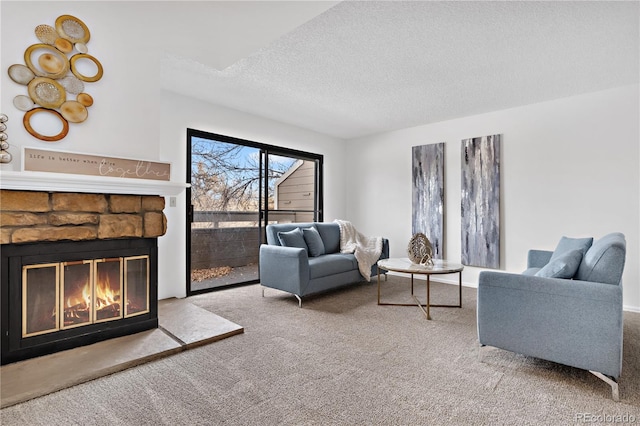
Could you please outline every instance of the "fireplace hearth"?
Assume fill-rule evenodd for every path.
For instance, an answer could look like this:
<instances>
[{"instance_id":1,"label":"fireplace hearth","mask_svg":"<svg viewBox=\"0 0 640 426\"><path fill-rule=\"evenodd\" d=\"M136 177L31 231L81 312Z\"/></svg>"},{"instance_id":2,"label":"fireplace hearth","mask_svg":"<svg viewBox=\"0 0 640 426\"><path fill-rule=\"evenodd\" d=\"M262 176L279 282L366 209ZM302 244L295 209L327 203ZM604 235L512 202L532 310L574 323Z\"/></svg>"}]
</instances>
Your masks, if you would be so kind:
<instances>
[{"instance_id":1,"label":"fireplace hearth","mask_svg":"<svg viewBox=\"0 0 640 426\"><path fill-rule=\"evenodd\" d=\"M158 327L157 308L157 238L134 238L127 239L51 242L2 245L2 266L1 281L2 289L2 365L14 362Z\"/></svg>"}]
</instances>

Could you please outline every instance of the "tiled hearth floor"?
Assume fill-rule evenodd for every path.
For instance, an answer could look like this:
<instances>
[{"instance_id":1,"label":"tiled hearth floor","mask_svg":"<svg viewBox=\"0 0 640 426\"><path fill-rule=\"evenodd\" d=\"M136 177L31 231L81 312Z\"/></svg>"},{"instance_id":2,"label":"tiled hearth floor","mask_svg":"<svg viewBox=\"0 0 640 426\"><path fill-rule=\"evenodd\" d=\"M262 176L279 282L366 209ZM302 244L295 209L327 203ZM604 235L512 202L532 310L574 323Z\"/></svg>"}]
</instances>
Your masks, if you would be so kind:
<instances>
[{"instance_id":1,"label":"tiled hearth floor","mask_svg":"<svg viewBox=\"0 0 640 426\"><path fill-rule=\"evenodd\" d=\"M159 328L94 344L7 365L0 367L1 397L0 407L5 407L129 368L149 361L244 332L244 328L192 304L187 299L168 299L159 301Z\"/></svg>"}]
</instances>

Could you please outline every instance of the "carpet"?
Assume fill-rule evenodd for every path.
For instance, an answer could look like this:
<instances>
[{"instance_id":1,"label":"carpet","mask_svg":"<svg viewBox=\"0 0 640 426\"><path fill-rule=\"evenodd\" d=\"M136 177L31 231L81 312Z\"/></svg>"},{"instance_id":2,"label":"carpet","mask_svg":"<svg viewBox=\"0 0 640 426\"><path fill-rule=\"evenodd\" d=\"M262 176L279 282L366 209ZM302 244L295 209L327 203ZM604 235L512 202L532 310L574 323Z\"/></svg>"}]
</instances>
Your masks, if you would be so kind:
<instances>
[{"instance_id":1,"label":"carpet","mask_svg":"<svg viewBox=\"0 0 640 426\"><path fill-rule=\"evenodd\" d=\"M499 350L489 351L479 363L476 333L476 289L463 288L463 308L432 308L433 321L428 321L417 307L378 306L376 283L364 283L305 300L299 309L295 297L267 288L263 299L259 284L190 297L190 302L245 327L244 333L38 398L0 411L2 425L58 425L81 424L104 425L326 425L511 424L575 424L586 418L630 416L640 423L640 314L626 312L623 372L620 381L621 403L612 402L609 387L588 372ZM408 279L391 275L383 285L383 300L410 302ZM457 286L432 282L432 303L456 303ZM424 283L416 282L416 295L424 293Z\"/></svg>"}]
</instances>

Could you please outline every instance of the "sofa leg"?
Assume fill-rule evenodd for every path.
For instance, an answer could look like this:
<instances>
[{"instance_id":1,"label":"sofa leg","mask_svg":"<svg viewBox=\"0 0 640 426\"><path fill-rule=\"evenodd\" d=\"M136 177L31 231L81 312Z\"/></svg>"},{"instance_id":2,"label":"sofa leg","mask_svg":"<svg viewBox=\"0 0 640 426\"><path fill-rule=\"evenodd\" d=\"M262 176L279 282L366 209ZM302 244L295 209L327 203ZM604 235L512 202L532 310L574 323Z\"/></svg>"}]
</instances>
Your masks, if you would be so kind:
<instances>
[{"instance_id":1,"label":"sofa leg","mask_svg":"<svg viewBox=\"0 0 640 426\"><path fill-rule=\"evenodd\" d=\"M498 348L492 346L488 346L483 344L480 344L478 351L478 361L480 362L484 362L484 357L487 353L492 352L497 350Z\"/></svg>"},{"instance_id":2,"label":"sofa leg","mask_svg":"<svg viewBox=\"0 0 640 426\"><path fill-rule=\"evenodd\" d=\"M301 297L296 294L294 294L294 295L297 299L299 303L299 308L301 308L301 306L302 302Z\"/></svg>"},{"instance_id":3,"label":"sofa leg","mask_svg":"<svg viewBox=\"0 0 640 426\"><path fill-rule=\"evenodd\" d=\"M262 296L264 299L265 295L265 289L263 285L262 290Z\"/></svg>"},{"instance_id":4,"label":"sofa leg","mask_svg":"<svg viewBox=\"0 0 640 426\"><path fill-rule=\"evenodd\" d=\"M599 372L597 372L589 370L590 374L591 373L611 386L612 394L612 399L617 402L619 402L619 391L618 382L613 378L605 375Z\"/></svg>"}]
</instances>

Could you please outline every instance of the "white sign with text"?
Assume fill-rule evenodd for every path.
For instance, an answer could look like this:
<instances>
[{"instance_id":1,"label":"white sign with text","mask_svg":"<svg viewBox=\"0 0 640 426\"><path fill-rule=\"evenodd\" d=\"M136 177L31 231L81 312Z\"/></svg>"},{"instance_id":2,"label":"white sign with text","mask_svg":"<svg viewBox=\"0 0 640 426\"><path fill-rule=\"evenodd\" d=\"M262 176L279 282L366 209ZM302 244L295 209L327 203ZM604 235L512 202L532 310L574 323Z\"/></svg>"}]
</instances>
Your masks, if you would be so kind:
<instances>
[{"instance_id":1,"label":"white sign with text","mask_svg":"<svg viewBox=\"0 0 640 426\"><path fill-rule=\"evenodd\" d=\"M34 171L75 174L97 176L103 176L127 178L160 180L169 181L171 163L155 162L144 160L128 159L68 152L30 148L25 147L23 158L24 165L23 170L28 171Z\"/></svg>"}]
</instances>

